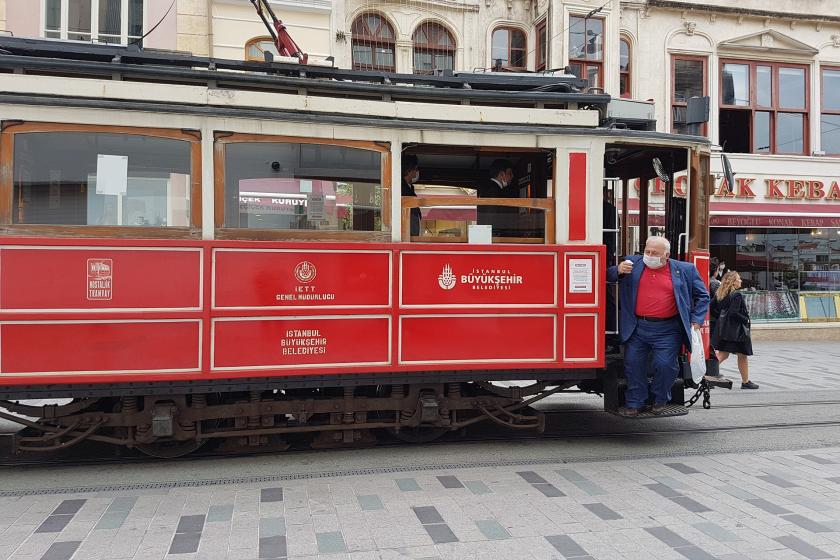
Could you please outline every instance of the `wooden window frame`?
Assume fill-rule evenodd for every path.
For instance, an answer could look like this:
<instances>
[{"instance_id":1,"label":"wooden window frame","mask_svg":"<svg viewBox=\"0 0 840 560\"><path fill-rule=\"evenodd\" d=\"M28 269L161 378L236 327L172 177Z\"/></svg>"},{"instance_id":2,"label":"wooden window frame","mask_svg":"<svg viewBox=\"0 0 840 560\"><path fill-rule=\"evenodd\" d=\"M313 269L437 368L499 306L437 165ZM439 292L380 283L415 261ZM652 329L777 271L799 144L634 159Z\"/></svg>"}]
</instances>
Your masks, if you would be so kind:
<instances>
[{"instance_id":1,"label":"wooden window frame","mask_svg":"<svg viewBox=\"0 0 840 560\"><path fill-rule=\"evenodd\" d=\"M633 59L633 50L632 43L628 37L624 36L620 36L619 41L619 45L624 42L627 46L628 54L627 70L621 70L621 62L620 49L619 52L619 75L620 73L619 87L620 89L621 79L622 77L626 77L627 91L622 93L620 90L620 97L624 99L632 99L632 81Z\"/></svg>"},{"instance_id":2,"label":"wooden window frame","mask_svg":"<svg viewBox=\"0 0 840 560\"><path fill-rule=\"evenodd\" d=\"M600 59L578 58L569 57L569 66L577 65L581 65L581 78L586 79L590 67L598 68L599 84L590 84L589 88L598 88L603 89L605 84L604 67L604 56L606 49L607 38L606 33L606 19L602 17L586 17L585 14L577 14L571 13L569 16L569 29L572 26L571 19L576 18L583 19L584 23L584 36L585 36L589 21L600 21L602 28L602 47ZM569 33L569 42L567 46L571 54L571 33Z\"/></svg>"},{"instance_id":3,"label":"wooden window frame","mask_svg":"<svg viewBox=\"0 0 840 560\"><path fill-rule=\"evenodd\" d=\"M719 59L718 70L722 81L724 64L747 65L749 68L749 105L724 105L723 100L723 87L719 88L718 109L750 111L751 116L750 136L749 141L752 154L769 155L808 155L810 151L810 125L809 121L810 101L810 67L806 64L764 61L758 60L730 58ZM777 117L781 113L803 114L803 150L799 152L777 152L776 140ZM793 68L805 70L804 80L805 88L804 94L805 107L800 109L781 107L779 97L779 68ZM770 150L766 152L756 152L754 145L754 120L756 112L766 112L771 114L770 127ZM771 106L763 106L757 104L757 66L766 66L771 68Z\"/></svg>"},{"instance_id":4,"label":"wooden window frame","mask_svg":"<svg viewBox=\"0 0 840 560\"><path fill-rule=\"evenodd\" d=\"M367 11L356 16L351 24L351 60L352 69L357 70L374 70L390 72L396 72L396 60L397 56L396 47L396 35L394 27L388 19L381 13ZM358 20L370 16L374 16L380 18L384 24L390 29L392 38L393 39L387 40L370 35L356 35L352 30ZM371 64L365 64L357 63L354 59L354 45L358 43L371 46ZM376 58L376 47L390 47L392 54L393 64L387 66L378 64Z\"/></svg>"},{"instance_id":5,"label":"wooden window frame","mask_svg":"<svg viewBox=\"0 0 840 560\"><path fill-rule=\"evenodd\" d=\"M214 138L214 195L215 209L214 222L216 239L262 240L329 241L391 242L391 159L390 144L386 142L335 139L240 133L216 132ZM239 143L281 143L314 144L361 149L381 153L381 172L380 182L382 190L381 219L383 231L333 231L311 230L287 230L225 227L225 146Z\"/></svg>"},{"instance_id":6,"label":"wooden window frame","mask_svg":"<svg viewBox=\"0 0 840 560\"><path fill-rule=\"evenodd\" d=\"M547 65L548 51L547 20L547 18L544 18L536 24L535 29L536 52L535 57L535 72L544 71ZM541 49L540 43L541 35L546 39Z\"/></svg>"},{"instance_id":7,"label":"wooden window frame","mask_svg":"<svg viewBox=\"0 0 840 560\"><path fill-rule=\"evenodd\" d=\"M201 136L200 131L120 126L16 121L7 120L0 123L0 165L10 172L0 174L0 234L22 236L46 236L128 238L153 238L174 239L191 238L200 239L202 229L201 171ZM180 140L190 142L190 226L116 226L21 224L13 223L14 179L14 141L18 133L80 132L122 134Z\"/></svg>"},{"instance_id":8,"label":"wooden window frame","mask_svg":"<svg viewBox=\"0 0 840 560\"><path fill-rule=\"evenodd\" d=\"M673 117L673 107L687 107L687 101L676 101L675 96L676 74L676 61L681 60L698 61L703 63L703 77L702 84L703 88L702 95L707 97L709 88L709 63L708 56L700 55L693 55L672 53L670 56L670 73L671 83L670 87L671 117L670 128L672 133L676 133L674 129L675 125ZM701 127L701 134L708 137L708 123L704 123Z\"/></svg>"},{"instance_id":9,"label":"wooden window frame","mask_svg":"<svg viewBox=\"0 0 840 560\"><path fill-rule=\"evenodd\" d=\"M412 34L412 46L414 63L413 73L424 75L433 75L437 69L435 62L436 60L435 55L445 54L452 57L452 70L455 70L455 63L457 44L454 34L445 26L438 22L434 21L424 21L417 26ZM437 27L449 36L451 43L451 47L440 45L428 45L418 46L416 42L416 34L424 25L426 28ZM416 63L416 53L432 53L432 71L418 71Z\"/></svg>"},{"instance_id":10,"label":"wooden window frame","mask_svg":"<svg viewBox=\"0 0 840 560\"><path fill-rule=\"evenodd\" d=\"M824 71L827 70L829 71L840 72L840 66L834 65L820 66L820 119L824 114L831 115L835 115L840 116L840 109L826 109L824 106L825 94L824 96L825 88ZM826 151L826 155L836 157L840 157L840 152L835 153ZM821 121L820 134L822 137L822 123ZM820 144L822 144L822 138L820 138ZM825 151L824 147L820 147Z\"/></svg>"},{"instance_id":11,"label":"wooden window frame","mask_svg":"<svg viewBox=\"0 0 840 560\"><path fill-rule=\"evenodd\" d=\"M267 42L274 44L272 37L268 36L257 36L259 37L254 37L246 41L244 51L244 61L254 61L263 62L265 61L264 57L262 58L257 58L249 57L249 50L251 46L258 43Z\"/></svg>"},{"instance_id":12,"label":"wooden window frame","mask_svg":"<svg viewBox=\"0 0 840 560\"><path fill-rule=\"evenodd\" d=\"M518 27L507 25L500 25L492 29L491 36L490 50L491 54L491 68L495 68L495 60L492 56L492 51L493 37L497 31L505 30L509 32L507 46L507 59L510 63L512 59L512 33L519 33L523 34L525 47L524 49L524 65L520 66L502 65L502 70L505 71L519 72L527 70L528 62L527 33L522 29Z\"/></svg>"}]
</instances>

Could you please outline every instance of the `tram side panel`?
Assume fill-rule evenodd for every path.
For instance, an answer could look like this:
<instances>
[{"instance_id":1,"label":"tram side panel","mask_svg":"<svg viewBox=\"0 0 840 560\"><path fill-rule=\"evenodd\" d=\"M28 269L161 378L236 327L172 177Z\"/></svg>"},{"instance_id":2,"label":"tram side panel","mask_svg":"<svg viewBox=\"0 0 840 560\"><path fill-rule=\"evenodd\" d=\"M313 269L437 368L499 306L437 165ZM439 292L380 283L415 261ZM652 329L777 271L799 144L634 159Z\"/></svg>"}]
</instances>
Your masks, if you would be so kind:
<instances>
[{"instance_id":1,"label":"tram side panel","mask_svg":"<svg viewBox=\"0 0 840 560\"><path fill-rule=\"evenodd\" d=\"M0 246L0 384L9 386L60 383L97 384L261 377L323 377L333 374L476 370L548 369L574 379L603 366L604 248L596 245L516 247L512 246L367 245L334 243L296 244L288 243L6 238Z\"/></svg>"}]
</instances>

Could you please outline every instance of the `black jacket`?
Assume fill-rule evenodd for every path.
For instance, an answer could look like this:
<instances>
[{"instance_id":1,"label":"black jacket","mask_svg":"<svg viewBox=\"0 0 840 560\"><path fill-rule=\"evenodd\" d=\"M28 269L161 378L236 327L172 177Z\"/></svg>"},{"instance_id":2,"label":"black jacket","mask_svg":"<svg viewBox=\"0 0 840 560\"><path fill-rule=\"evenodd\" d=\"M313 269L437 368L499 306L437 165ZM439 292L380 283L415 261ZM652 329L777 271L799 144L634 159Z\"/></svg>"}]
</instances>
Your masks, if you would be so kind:
<instances>
[{"instance_id":1,"label":"black jacket","mask_svg":"<svg viewBox=\"0 0 840 560\"><path fill-rule=\"evenodd\" d=\"M512 234L516 229L517 208L498 206L479 206L477 210L477 224L493 225L493 235ZM512 184L502 188L494 179L487 179L477 185L478 198L518 198L518 188Z\"/></svg>"},{"instance_id":2,"label":"black jacket","mask_svg":"<svg viewBox=\"0 0 840 560\"><path fill-rule=\"evenodd\" d=\"M420 208L412 208L410 211L410 236L420 236L420 230L421 212ZM401 182L401 196L409 196L416 197L416 193L413 185L409 184L404 178Z\"/></svg>"}]
</instances>

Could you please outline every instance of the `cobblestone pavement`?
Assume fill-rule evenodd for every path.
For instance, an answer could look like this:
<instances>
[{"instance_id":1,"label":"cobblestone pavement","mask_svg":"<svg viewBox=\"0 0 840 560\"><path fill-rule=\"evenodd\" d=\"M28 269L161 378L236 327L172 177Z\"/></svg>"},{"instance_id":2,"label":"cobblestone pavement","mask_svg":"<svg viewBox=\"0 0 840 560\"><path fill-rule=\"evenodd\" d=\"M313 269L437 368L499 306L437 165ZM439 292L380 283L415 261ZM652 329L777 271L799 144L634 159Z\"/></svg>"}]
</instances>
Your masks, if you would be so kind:
<instances>
[{"instance_id":1,"label":"cobblestone pavement","mask_svg":"<svg viewBox=\"0 0 840 560\"><path fill-rule=\"evenodd\" d=\"M70 479L59 469L8 473L6 488L0 470L0 558L17 560L286 559L290 560L457 559L614 559L763 560L840 558L840 440L825 435L837 427L823 426L819 429L784 432L773 436L791 441L780 450L631 459L525 460L537 443L499 444L496 462L453 464L453 447L421 448L428 461L392 470L382 458L398 451L357 452L376 468L358 470L353 464L339 465L343 454L311 452L284 463L283 456L252 460L265 463L261 473L239 471L240 461L220 461L208 477L203 462L129 464L119 467L116 486L113 475ZM840 344L755 343L756 355L750 360L753 379L763 387L758 391L729 391L714 396L757 403L769 391L774 399L807 399L810 393L834 399L840 386ZM637 437L620 441L627 455L657 454L669 445L662 439ZM732 449L743 450L766 433L760 430L724 436ZM716 409L669 422L709 427ZM475 460L469 450L456 447L461 461ZM724 373L735 378L735 362L724 365ZM572 446L573 442L556 441L556 450ZM594 446L599 442L584 440L575 445ZM836 415L824 414L821 420L837 420Z\"/></svg>"},{"instance_id":2,"label":"cobblestone pavement","mask_svg":"<svg viewBox=\"0 0 840 560\"><path fill-rule=\"evenodd\" d=\"M259 558L320 559L576 559L764 559L840 558L840 448L805 451L640 460L453 469L356 476L349 473L320 478L232 484L210 484L192 488L131 488L75 494L61 493L0 498L0 557L16 559L255 559Z\"/></svg>"}]
</instances>

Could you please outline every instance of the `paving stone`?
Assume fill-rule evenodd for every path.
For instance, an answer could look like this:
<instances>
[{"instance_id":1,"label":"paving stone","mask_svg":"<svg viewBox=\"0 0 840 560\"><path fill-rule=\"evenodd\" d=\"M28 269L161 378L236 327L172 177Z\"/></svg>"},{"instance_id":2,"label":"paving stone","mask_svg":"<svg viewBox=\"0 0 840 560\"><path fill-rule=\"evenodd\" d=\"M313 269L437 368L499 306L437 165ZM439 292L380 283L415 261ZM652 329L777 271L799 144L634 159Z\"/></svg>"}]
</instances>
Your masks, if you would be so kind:
<instances>
[{"instance_id":1,"label":"paving stone","mask_svg":"<svg viewBox=\"0 0 840 560\"><path fill-rule=\"evenodd\" d=\"M197 552L202 533L192 532L190 533L178 533L174 535L171 545L168 554L182 554Z\"/></svg>"},{"instance_id":2,"label":"paving stone","mask_svg":"<svg viewBox=\"0 0 840 560\"><path fill-rule=\"evenodd\" d=\"M532 484L541 483L545 483L549 482L535 472L531 471L516 472L521 477L527 482Z\"/></svg>"},{"instance_id":3,"label":"paving stone","mask_svg":"<svg viewBox=\"0 0 840 560\"><path fill-rule=\"evenodd\" d=\"M775 475L761 475L756 477L767 482L773 484L782 488L794 488L798 486L798 485L790 481Z\"/></svg>"},{"instance_id":4,"label":"paving stone","mask_svg":"<svg viewBox=\"0 0 840 560\"><path fill-rule=\"evenodd\" d=\"M806 454L797 456L819 464L824 465L836 464L836 462L825 458L810 454Z\"/></svg>"},{"instance_id":5,"label":"paving stone","mask_svg":"<svg viewBox=\"0 0 840 560\"><path fill-rule=\"evenodd\" d=\"M690 560L717 560L716 557L696 546L687 546L674 549L681 555Z\"/></svg>"},{"instance_id":6,"label":"paving stone","mask_svg":"<svg viewBox=\"0 0 840 560\"><path fill-rule=\"evenodd\" d=\"M402 478L400 479L396 479L395 481L399 489L404 492L414 491L418 491L422 490L414 478Z\"/></svg>"},{"instance_id":7,"label":"paving stone","mask_svg":"<svg viewBox=\"0 0 840 560\"><path fill-rule=\"evenodd\" d=\"M562 497L567 495L561 491L557 488L551 484L545 483L546 484L541 484L532 484L532 486L538 490L547 497L551 498L556 497Z\"/></svg>"},{"instance_id":8,"label":"paving stone","mask_svg":"<svg viewBox=\"0 0 840 560\"><path fill-rule=\"evenodd\" d=\"M259 534L260 538L268 537L285 536L286 534L286 528L284 519L274 517L266 518L264 517L259 519Z\"/></svg>"},{"instance_id":9,"label":"paving stone","mask_svg":"<svg viewBox=\"0 0 840 560\"><path fill-rule=\"evenodd\" d=\"M668 486L661 483L656 484L651 484L643 485L647 488L666 498L671 498L683 496L681 493Z\"/></svg>"},{"instance_id":10,"label":"paving stone","mask_svg":"<svg viewBox=\"0 0 840 560\"><path fill-rule=\"evenodd\" d=\"M814 533L820 533L831 532L832 529L802 515L796 514L781 515L781 518L786 520Z\"/></svg>"},{"instance_id":11,"label":"paving stone","mask_svg":"<svg viewBox=\"0 0 840 560\"><path fill-rule=\"evenodd\" d=\"M265 488L261 489L260 496L260 502L282 502L284 499L284 495L283 488L277 487L279 488Z\"/></svg>"},{"instance_id":12,"label":"paving stone","mask_svg":"<svg viewBox=\"0 0 840 560\"><path fill-rule=\"evenodd\" d=\"M435 544L457 542L459 540L448 525L440 523L436 524L427 524L423 526Z\"/></svg>"},{"instance_id":13,"label":"paving stone","mask_svg":"<svg viewBox=\"0 0 840 560\"><path fill-rule=\"evenodd\" d=\"M546 536L545 539L562 555L567 559L578 558L583 558L588 556L587 551L582 548L573 538L567 535L555 535L551 536Z\"/></svg>"},{"instance_id":14,"label":"paving stone","mask_svg":"<svg viewBox=\"0 0 840 560\"><path fill-rule=\"evenodd\" d=\"M214 505L209 508L206 519L206 523L226 522L231 521L234 510L234 504L225 504L223 505Z\"/></svg>"},{"instance_id":15,"label":"paving stone","mask_svg":"<svg viewBox=\"0 0 840 560\"><path fill-rule=\"evenodd\" d=\"M432 506L421 506L412 508L415 514L421 523L422 524L444 523L444 521L437 509Z\"/></svg>"},{"instance_id":16,"label":"paving stone","mask_svg":"<svg viewBox=\"0 0 840 560\"><path fill-rule=\"evenodd\" d=\"M691 498L684 496L679 496L677 497L670 498L673 502L678 504L691 512L700 513L713 511L710 508L696 501Z\"/></svg>"},{"instance_id":17,"label":"paving stone","mask_svg":"<svg viewBox=\"0 0 840 560\"><path fill-rule=\"evenodd\" d=\"M738 536L722 527L712 522L702 522L693 524L692 526L720 542L736 542L740 540Z\"/></svg>"},{"instance_id":18,"label":"paving stone","mask_svg":"<svg viewBox=\"0 0 840 560\"><path fill-rule=\"evenodd\" d=\"M688 546L692 546L692 543L691 543L673 531L663 526L658 527L653 527L645 528L645 531L652 535L667 545L673 548Z\"/></svg>"},{"instance_id":19,"label":"paving stone","mask_svg":"<svg viewBox=\"0 0 840 560\"><path fill-rule=\"evenodd\" d=\"M51 544L48 550L42 555L40 560L70 560L76 552L82 541L64 541L62 542L55 542Z\"/></svg>"},{"instance_id":20,"label":"paving stone","mask_svg":"<svg viewBox=\"0 0 840 560\"><path fill-rule=\"evenodd\" d=\"M464 486L457 477L449 475L444 476L438 476L437 478L443 487L449 489L464 488Z\"/></svg>"},{"instance_id":21,"label":"paving stone","mask_svg":"<svg viewBox=\"0 0 840 560\"><path fill-rule=\"evenodd\" d=\"M480 481L464 481L464 485L475 495L481 495L490 494L494 492L484 483Z\"/></svg>"},{"instance_id":22,"label":"paving stone","mask_svg":"<svg viewBox=\"0 0 840 560\"><path fill-rule=\"evenodd\" d=\"M82 499L74 499L70 500L66 500L62 501L60 505L53 511L53 514L69 514L73 515L77 513L86 502L88 500Z\"/></svg>"},{"instance_id":23,"label":"paving stone","mask_svg":"<svg viewBox=\"0 0 840 560\"><path fill-rule=\"evenodd\" d=\"M788 535L773 539L786 547L811 560L819 560L832 558L832 555L816 547L797 537Z\"/></svg>"},{"instance_id":24,"label":"paving stone","mask_svg":"<svg viewBox=\"0 0 840 560\"><path fill-rule=\"evenodd\" d=\"M287 550L286 537L281 535L272 536L260 537L258 553L260 559L272 559L285 558L287 555Z\"/></svg>"},{"instance_id":25,"label":"paving stone","mask_svg":"<svg viewBox=\"0 0 840 560\"><path fill-rule=\"evenodd\" d=\"M342 535L340 532L326 532L322 533L316 533L317 546L320 554L329 554L344 553L348 551Z\"/></svg>"},{"instance_id":26,"label":"paving stone","mask_svg":"<svg viewBox=\"0 0 840 560\"><path fill-rule=\"evenodd\" d=\"M690 466L683 463L665 463L665 465L683 474L698 474L702 472Z\"/></svg>"},{"instance_id":27,"label":"paving stone","mask_svg":"<svg viewBox=\"0 0 840 560\"><path fill-rule=\"evenodd\" d=\"M500 524L495 520L478 520L474 522L484 536L491 540L498 540L507 539L511 537L510 533Z\"/></svg>"},{"instance_id":28,"label":"paving stone","mask_svg":"<svg viewBox=\"0 0 840 560\"><path fill-rule=\"evenodd\" d=\"M73 516L72 514L57 514L55 515L51 515L45 519L43 523L34 531L37 533L57 533L62 531L70 522Z\"/></svg>"},{"instance_id":29,"label":"paving stone","mask_svg":"<svg viewBox=\"0 0 840 560\"><path fill-rule=\"evenodd\" d=\"M385 509L380 497L377 495L361 495L356 497L362 510L367 511L372 511Z\"/></svg>"},{"instance_id":30,"label":"paving stone","mask_svg":"<svg viewBox=\"0 0 840 560\"><path fill-rule=\"evenodd\" d=\"M778 515L793 513L791 511L770 502L762 498L753 498L755 499L744 500L748 503L771 514Z\"/></svg>"},{"instance_id":31,"label":"paving stone","mask_svg":"<svg viewBox=\"0 0 840 560\"><path fill-rule=\"evenodd\" d=\"M196 532L200 533L202 531L205 521L205 515L191 515L180 517L175 533L192 533Z\"/></svg>"},{"instance_id":32,"label":"paving stone","mask_svg":"<svg viewBox=\"0 0 840 560\"><path fill-rule=\"evenodd\" d=\"M594 503L590 504L581 504L586 508L601 519L606 520L613 520L622 519L622 516L605 505L601 503Z\"/></svg>"}]
</instances>

